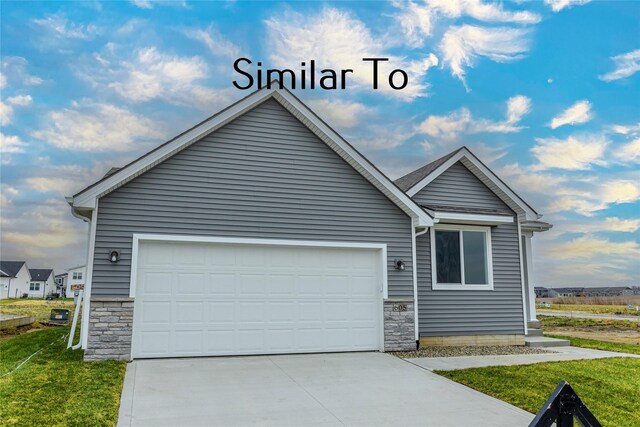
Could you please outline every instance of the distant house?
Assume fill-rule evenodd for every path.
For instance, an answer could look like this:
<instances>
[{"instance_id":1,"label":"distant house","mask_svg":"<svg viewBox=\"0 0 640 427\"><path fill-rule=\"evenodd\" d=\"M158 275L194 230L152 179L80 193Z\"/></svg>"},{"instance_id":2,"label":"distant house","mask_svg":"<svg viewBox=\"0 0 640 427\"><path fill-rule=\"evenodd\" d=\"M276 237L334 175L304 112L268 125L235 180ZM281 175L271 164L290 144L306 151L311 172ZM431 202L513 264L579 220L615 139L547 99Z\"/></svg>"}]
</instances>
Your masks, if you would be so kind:
<instances>
[{"instance_id":1,"label":"distant house","mask_svg":"<svg viewBox=\"0 0 640 427\"><path fill-rule=\"evenodd\" d=\"M619 286L617 287L605 287L585 288L585 294L592 297L599 296L622 296L633 295L634 291L631 287L625 286Z\"/></svg>"},{"instance_id":2,"label":"distant house","mask_svg":"<svg viewBox=\"0 0 640 427\"><path fill-rule=\"evenodd\" d=\"M77 296L77 292L71 288L75 285L84 285L86 277L86 265L82 265L68 269L67 268L68 278L67 284L65 290L65 294L67 298L74 297L74 302Z\"/></svg>"},{"instance_id":3,"label":"distant house","mask_svg":"<svg viewBox=\"0 0 640 427\"><path fill-rule=\"evenodd\" d=\"M55 280L57 291L62 298L66 297L66 295L65 295L68 279L68 274L67 272L55 275Z\"/></svg>"},{"instance_id":4,"label":"distant house","mask_svg":"<svg viewBox=\"0 0 640 427\"><path fill-rule=\"evenodd\" d=\"M27 265L25 261L0 261L0 299L9 298L20 298L23 294L27 294L29 290L29 285L31 277Z\"/></svg>"},{"instance_id":5,"label":"distant house","mask_svg":"<svg viewBox=\"0 0 640 427\"><path fill-rule=\"evenodd\" d=\"M584 287L567 287L563 288L548 288L548 297L554 298L561 297L567 297L584 296Z\"/></svg>"},{"instance_id":6,"label":"distant house","mask_svg":"<svg viewBox=\"0 0 640 427\"><path fill-rule=\"evenodd\" d=\"M29 269L30 277L28 292L28 298L44 298L48 295L56 292L56 284L53 269Z\"/></svg>"},{"instance_id":7,"label":"distant house","mask_svg":"<svg viewBox=\"0 0 640 427\"><path fill-rule=\"evenodd\" d=\"M547 288L543 287L534 287L534 290L536 298L544 298L549 296L549 291Z\"/></svg>"}]
</instances>

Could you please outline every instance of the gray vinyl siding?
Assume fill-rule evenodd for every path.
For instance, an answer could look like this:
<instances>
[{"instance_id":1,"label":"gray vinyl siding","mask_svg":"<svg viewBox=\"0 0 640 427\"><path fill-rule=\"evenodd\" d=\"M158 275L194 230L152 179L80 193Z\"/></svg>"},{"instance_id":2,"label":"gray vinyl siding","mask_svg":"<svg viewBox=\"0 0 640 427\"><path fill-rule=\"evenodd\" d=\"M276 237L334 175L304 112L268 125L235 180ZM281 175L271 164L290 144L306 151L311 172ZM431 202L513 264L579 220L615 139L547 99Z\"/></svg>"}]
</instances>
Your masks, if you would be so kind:
<instances>
[{"instance_id":1,"label":"gray vinyl siding","mask_svg":"<svg viewBox=\"0 0 640 427\"><path fill-rule=\"evenodd\" d=\"M421 336L476 335L501 334L524 334L520 260L517 223L512 223L491 227L494 291L470 291L432 290L430 232L418 237L416 243L417 248L418 300L419 332ZM437 178L413 197L418 203L427 204L499 209L510 209L461 164L457 163Z\"/></svg>"},{"instance_id":2,"label":"gray vinyl siding","mask_svg":"<svg viewBox=\"0 0 640 427\"><path fill-rule=\"evenodd\" d=\"M387 243L389 297L413 297L411 254L411 221L408 216L274 100L269 100L99 200L92 288L92 295L107 296L124 296L129 294L132 242L133 233L143 233L255 238ZM108 260L108 252L114 249L121 250L121 260L113 265ZM393 270L394 259L403 259L407 267L405 271Z\"/></svg>"},{"instance_id":3,"label":"gray vinyl siding","mask_svg":"<svg viewBox=\"0 0 640 427\"><path fill-rule=\"evenodd\" d=\"M457 162L439 176L416 194L412 198L420 204L429 205L429 203L436 205L455 206L489 209L511 210L505 203L478 179L461 163Z\"/></svg>"}]
</instances>

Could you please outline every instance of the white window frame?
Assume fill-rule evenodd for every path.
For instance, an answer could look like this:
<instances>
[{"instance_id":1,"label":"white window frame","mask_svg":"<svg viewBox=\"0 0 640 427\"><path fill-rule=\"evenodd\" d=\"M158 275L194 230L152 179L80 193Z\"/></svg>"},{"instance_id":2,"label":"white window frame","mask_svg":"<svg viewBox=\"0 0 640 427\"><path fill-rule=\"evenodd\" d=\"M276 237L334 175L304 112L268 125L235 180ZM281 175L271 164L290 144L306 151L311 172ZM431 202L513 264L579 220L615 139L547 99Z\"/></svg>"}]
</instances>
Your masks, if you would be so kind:
<instances>
[{"instance_id":1,"label":"white window frame","mask_svg":"<svg viewBox=\"0 0 640 427\"><path fill-rule=\"evenodd\" d=\"M29 288L30 292L36 292L40 291L40 283L36 282L30 282L30 286ZM31 288L33 287L34 289Z\"/></svg>"},{"instance_id":2,"label":"white window frame","mask_svg":"<svg viewBox=\"0 0 640 427\"><path fill-rule=\"evenodd\" d=\"M485 291L494 289L493 276L492 248L491 241L491 227L485 226L453 225L455 224L441 224L431 227L430 237L431 241L431 264L432 286L432 290L466 290ZM436 243L435 234L436 230L441 231L458 231L460 240L460 249L461 283L437 283L437 276ZM463 235L462 231L476 231L485 233L485 244L487 268L487 276L489 284L465 284L464 267L464 256Z\"/></svg>"}]
</instances>

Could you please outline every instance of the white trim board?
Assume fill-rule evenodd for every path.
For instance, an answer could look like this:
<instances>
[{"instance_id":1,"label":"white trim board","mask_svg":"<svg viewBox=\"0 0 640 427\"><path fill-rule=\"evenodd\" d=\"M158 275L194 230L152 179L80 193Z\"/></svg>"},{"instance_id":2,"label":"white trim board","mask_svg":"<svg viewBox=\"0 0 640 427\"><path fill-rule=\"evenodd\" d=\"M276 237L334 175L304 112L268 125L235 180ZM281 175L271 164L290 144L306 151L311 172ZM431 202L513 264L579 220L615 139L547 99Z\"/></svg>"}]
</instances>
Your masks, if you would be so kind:
<instances>
[{"instance_id":1,"label":"white trim board","mask_svg":"<svg viewBox=\"0 0 640 427\"><path fill-rule=\"evenodd\" d=\"M452 166L459 161L473 174L481 181L502 200L517 213L524 216L528 220L538 220L541 216L519 196L512 190L492 171L488 168L467 148L463 147L458 152L412 187L405 192L412 197Z\"/></svg>"},{"instance_id":2,"label":"white trim board","mask_svg":"<svg viewBox=\"0 0 640 427\"><path fill-rule=\"evenodd\" d=\"M136 160L115 173L80 192L72 198L71 203L74 208L95 208L97 199L116 189L204 137L260 104L271 98L278 102L291 113L381 192L415 221L417 226L432 226L433 222L430 216L417 204L354 148L305 105L286 89L272 88L263 88L253 93L210 118L199 125Z\"/></svg>"},{"instance_id":3,"label":"white trim board","mask_svg":"<svg viewBox=\"0 0 640 427\"><path fill-rule=\"evenodd\" d=\"M388 298L388 288L387 245L375 243L340 242L332 241L288 240L274 239L242 238L203 236L171 235L155 234L137 234L133 234L132 255L130 277L130 289L129 296L135 299L137 276L139 249L140 242L148 241L198 243L240 244L253 245L282 246L305 247L350 248L373 249L380 251L381 259L381 273L382 279L381 288L383 300Z\"/></svg>"}]
</instances>

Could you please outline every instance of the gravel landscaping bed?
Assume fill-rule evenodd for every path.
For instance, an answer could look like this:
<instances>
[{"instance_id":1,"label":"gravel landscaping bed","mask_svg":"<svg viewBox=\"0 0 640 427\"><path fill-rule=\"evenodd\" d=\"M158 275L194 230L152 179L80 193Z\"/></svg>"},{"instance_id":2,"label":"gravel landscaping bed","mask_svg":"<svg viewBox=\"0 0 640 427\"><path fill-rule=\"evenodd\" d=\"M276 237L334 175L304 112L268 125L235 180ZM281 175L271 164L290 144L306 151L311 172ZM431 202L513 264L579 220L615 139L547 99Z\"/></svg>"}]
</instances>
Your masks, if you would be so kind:
<instances>
[{"instance_id":1,"label":"gravel landscaping bed","mask_svg":"<svg viewBox=\"0 0 640 427\"><path fill-rule=\"evenodd\" d=\"M540 354L549 353L549 351L543 349L524 346L434 346L420 349L416 351L400 352L392 352L393 355L402 358L414 358L425 357L429 358L442 357L473 356L513 355L526 354Z\"/></svg>"}]
</instances>

